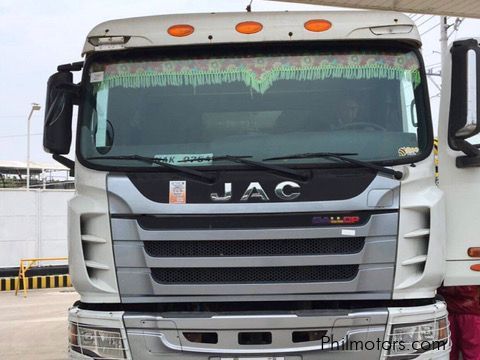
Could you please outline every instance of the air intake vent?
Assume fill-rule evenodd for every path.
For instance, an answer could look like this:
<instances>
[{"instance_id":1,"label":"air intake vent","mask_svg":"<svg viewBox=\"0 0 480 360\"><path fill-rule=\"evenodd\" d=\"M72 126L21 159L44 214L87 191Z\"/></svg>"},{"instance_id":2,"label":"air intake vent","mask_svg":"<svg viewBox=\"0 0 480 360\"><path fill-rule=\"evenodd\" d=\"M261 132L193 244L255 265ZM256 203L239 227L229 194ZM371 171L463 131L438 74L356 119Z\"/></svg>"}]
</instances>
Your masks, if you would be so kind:
<instances>
[{"instance_id":1,"label":"air intake vent","mask_svg":"<svg viewBox=\"0 0 480 360\"><path fill-rule=\"evenodd\" d=\"M164 284L229 284L252 283L287 283L349 281L353 280L356 276L358 272L358 265L335 265L331 266L270 267L216 268L154 268L150 270L153 278L157 283Z\"/></svg>"},{"instance_id":2,"label":"air intake vent","mask_svg":"<svg viewBox=\"0 0 480 360\"><path fill-rule=\"evenodd\" d=\"M111 248L107 243L105 231L105 224L108 224L108 219L107 215L99 214L82 214L80 218L80 226L83 255L87 272L91 282L95 284L96 287L112 293L113 289L107 285L111 280L112 274L107 270L110 270L108 263L106 254L111 253Z\"/></svg>"},{"instance_id":3,"label":"air intake vent","mask_svg":"<svg viewBox=\"0 0 480 360\"><path fill-rule=\"evenodd\" d=\"M359 252L363 249L365 242L365 238L356 237L358 238L337 238L315 239L292 239L270 240L236 240L182 241L148 241L144 242L144 247L148 255L154 257L201 257L256 256L286 256L336 254L354 254Z\"/></svg>"},{"instance_id":4,"label":"air intake vent","mask_svg":"<svg viewBox=\"0 0 480 360\"><path fill-rule=\"evenodd\" d=\"M399 246L397 258L400 265L396 271L396 279L395 290L402 290L415 287L418 282L422 280L422 276L424 272L428 258L428 254L430 242L430 234L431 230L430 223L430 209L423 206L411 206L404 209L400 221L400 236L401 246Z\"/></svg>"}]
</instances>

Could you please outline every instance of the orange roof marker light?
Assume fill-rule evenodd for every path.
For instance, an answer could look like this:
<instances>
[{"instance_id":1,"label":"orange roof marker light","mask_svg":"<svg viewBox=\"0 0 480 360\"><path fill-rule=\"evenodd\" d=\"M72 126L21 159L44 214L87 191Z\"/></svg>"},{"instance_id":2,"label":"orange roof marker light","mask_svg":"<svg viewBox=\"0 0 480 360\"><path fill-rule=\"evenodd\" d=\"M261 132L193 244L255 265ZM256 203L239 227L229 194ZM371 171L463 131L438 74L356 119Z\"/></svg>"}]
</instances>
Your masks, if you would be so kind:
<instances>
[{"instance_id":1,"label":"orange roof marker light","mask_svg":"<svg viewBox=\"0 0 480 360\"><path fill-rule=\"evenodd\" d=\"M247 22L242 22L237 24L235 28L237 32L244 34L252 34L260 32L263 28L263 25L260 23L252 21L245 21Z\"/></svg>"},{"instance_id":2,"label":"orange roof marker light","mask_svg":"<svg viewBox=\"0 0 480 360\"><path fill-rule=\"evenodd\" d=\"M474 264L476 265L473 265L469 268L473 271L475 271L480 272L480 264Z\"/></svg>"},{"instance_id":3,"label":"orange roof marker light","mask_svg":"<svg viewBox=\"0 0 480 360\"><path fill-rule=\"evenodd\" d=\"M179 37L184 37L192 34L195 30L193 26L186 24L177 24L179 25L174 25L168 28L167 32L172 36Z\"/></svg>"},{"instance_id":4,"label":"orange roof marker light","mask_svg":"<svg viewBox=\"0 0 480 360\"><path fill-rule=\"evenodd\" d=\"M471 257L480 257L480 247L472 247L468 249L468 255Z\"/></svg>"},{"instance_id":5,"label":"orange roof marker light","mask_svg":"<svg viewBox=\"0 0 480 360\"><path fill-rule=\"evenodd\" d=\"M332 24L330 21L322 19L313 19L309 21L307 21L304 25L305 29L312 32L323 32L328 30L332 28Z\"/></svg>"}]
</instances>

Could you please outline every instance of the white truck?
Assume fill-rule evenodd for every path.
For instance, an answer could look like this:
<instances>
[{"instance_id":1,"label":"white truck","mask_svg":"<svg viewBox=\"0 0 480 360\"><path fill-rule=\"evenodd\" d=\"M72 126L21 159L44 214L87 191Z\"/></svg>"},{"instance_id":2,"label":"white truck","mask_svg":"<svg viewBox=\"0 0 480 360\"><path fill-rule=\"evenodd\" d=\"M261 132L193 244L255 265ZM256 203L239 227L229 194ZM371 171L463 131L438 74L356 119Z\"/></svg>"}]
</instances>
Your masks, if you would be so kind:
<instances>
[{"instance_id":1,"label":"white truck","mask_svg":"<svg viewBox=\"0 0 480 360\"><path fill-rule=\"evenodd\" d=\"M480 216L479 187L479 149L468 139L478 133L480 67L478 41L473 39L454 42L444 76L442 118L440 122L441 188L435 185L432 125L425 69L420 51L421 41L415 24L405 15L391 12L268 12L173 15L114 20L98 25L89 33L83 50L85 61L60 66L48 83L44 147L55 159L75 170L76 196L69 203L69 264L72 281L82 299L69 310L69 355L71 359L311 360L344 359L449 359L449 333L446 306L435 294L440 285L480 284L480 251L477 235ZM75 163L65 157L71 146L72 106L79 106ZM74 84L72 72L83 70L81 83Z\"/></svg>"}]
</instances>

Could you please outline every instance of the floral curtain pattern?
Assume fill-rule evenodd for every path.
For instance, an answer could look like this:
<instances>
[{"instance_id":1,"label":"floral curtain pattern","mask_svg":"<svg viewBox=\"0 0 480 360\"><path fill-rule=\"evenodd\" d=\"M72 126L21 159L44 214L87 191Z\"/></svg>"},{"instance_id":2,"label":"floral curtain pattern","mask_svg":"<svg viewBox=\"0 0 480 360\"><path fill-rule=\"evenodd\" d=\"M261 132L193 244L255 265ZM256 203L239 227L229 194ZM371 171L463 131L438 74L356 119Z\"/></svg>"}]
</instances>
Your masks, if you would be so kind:
<instances>
[{"instance_id":1,"label":"floral curtain pattern","mask_svg":"<svg viewBox=\"0 0 480 360\"><path fill-rule=\"evenodd\" d=\"M376 79L405 80L411 82L416 87L420 84L421 79L419 62L414 53L399 54L395 53L323 53L316 55L292 55L269 57L251 57L154 61L134 62L126 62L105 65L103 79L97 88L112 88L116 87L131 88L142 88L176 86L196 86L241 82L256 92L263 94L276 82L282 80L308 81L330 79Z\"/></svg>"}]
</instances>

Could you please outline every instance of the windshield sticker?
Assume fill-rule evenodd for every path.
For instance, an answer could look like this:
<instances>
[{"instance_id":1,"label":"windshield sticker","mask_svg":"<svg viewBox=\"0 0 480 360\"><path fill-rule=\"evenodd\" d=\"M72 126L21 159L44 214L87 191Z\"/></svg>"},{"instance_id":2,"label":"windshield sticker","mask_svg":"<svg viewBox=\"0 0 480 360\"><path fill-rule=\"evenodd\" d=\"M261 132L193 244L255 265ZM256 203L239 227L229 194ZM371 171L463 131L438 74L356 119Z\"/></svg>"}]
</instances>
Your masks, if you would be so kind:
<instances>
[{"instance_id":1,"label":"windshield sticker","mask_svg":"<svg viewBox=\"0 0 480 360\"><path fill-rule=\"evenodd\" d=\"M330 79L377 79L406 80L412 83L416 88L421 82L420 67L416 55L412 52L404 54L383 52L342 53L321 53L317 54L230 58L171 60L128 63L118 63L106 65L104 80L100 86L105 87L144 88L174 86L189 86L216 85L226 83L242 82L254 91L263 94L277 81L286 80L306 81Z\"/></svg>"},{"instance_id":2,"label":"windshield sticker","mask_svg":"<svg viewBox=\"0 0 480 360\"><path fill-rule=\"evenodd\" d=\"M95 83L102 82L104 79L104 73L103 71L101 72L92 72L90 75L90 83Z\"/></svg>"},{"instance_id":3,"label":"windshield sticker","mask_svg":"<svg viewBox=\"0 0 480 360\"><path fill-rule=\"evenodd\" d=\"M419 150L419 148L417 147L400 147L398 151L398 155L401 157L414 156L418 154Z\"/></svg>"},{"instance_id":4,"label":"windshield sticker","mask_svg":"<svg viewBox=\"0 0 480 360\"><path fill-rule=\"evenodd\" d=\"M194 166L211 165L212 163L213 154L212 153L208 154L158 154L154 156L154 158L166 163L174 165L189 166L187 165Z\"/></svg>"},{"instance_id":5,"label":"windshield sticker","mask_svg":"<svg viewBox=\"0 0 480 360\"><path fill-rule=\"evenodd\" d=\"M186 202L186 181L170 181L169 186L169 203L172 204L185 204Z\"/></svg>"},{"instance_id":6,"label":"windshield sticker","mask_svg":"<svg viewBox=\"0 0 480 360\"><path fill-rule=\"evenodd\" d=\"M105 147L107 138L107 109L109 90L107 89L101 89L97 94L96 109L97 123L97 127L96 131L95 138L96 147Z\"/></svg>"}]
</instances>

